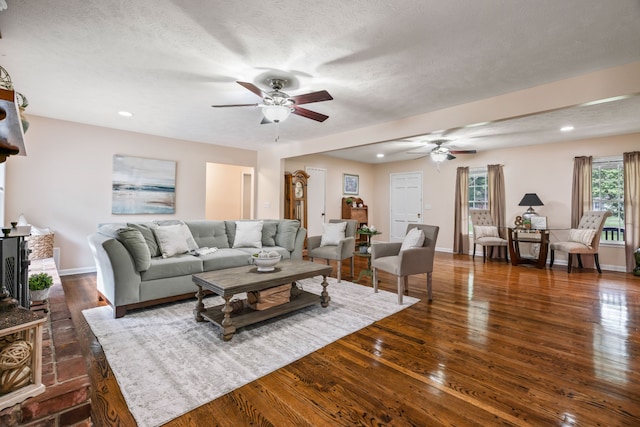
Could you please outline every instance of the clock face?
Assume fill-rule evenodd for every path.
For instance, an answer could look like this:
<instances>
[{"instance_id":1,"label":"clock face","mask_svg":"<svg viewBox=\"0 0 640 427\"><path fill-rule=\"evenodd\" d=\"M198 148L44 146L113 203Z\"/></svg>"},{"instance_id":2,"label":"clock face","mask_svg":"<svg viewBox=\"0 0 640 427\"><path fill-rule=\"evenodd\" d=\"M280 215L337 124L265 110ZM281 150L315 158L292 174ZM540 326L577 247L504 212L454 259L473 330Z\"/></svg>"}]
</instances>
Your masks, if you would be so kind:
<instances>
[{"instance_id":1,"label":"clock face","mask_svg":"<svg viewBox=\"0 0 640 427\"><path fill-rule=\"evenodd\" d=\"M304 188L302 182L299 181L295 183L295 187L294 194L296 198L302 198L304 195Z\"/></svg>"}]
</instances>

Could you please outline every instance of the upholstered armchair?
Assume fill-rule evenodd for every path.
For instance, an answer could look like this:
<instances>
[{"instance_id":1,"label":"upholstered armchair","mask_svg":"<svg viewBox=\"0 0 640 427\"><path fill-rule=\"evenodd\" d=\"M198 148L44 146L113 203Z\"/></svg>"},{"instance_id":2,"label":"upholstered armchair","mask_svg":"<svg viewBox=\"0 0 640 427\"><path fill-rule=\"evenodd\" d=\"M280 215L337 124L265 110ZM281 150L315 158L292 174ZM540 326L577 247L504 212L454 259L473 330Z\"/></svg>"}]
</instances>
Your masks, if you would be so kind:
<instances>
[{"instance_id":1,"label":"upholstered armchair","mask_svg":"<svg viewBox=\"0 0 640 427\"><path fill-rule=\"evenodd\" d=\"M581 255L586 254L590 254L594 256L594 260L598 273L601 273L598 255L599 245L603 228L606 220L612 214L608 211L589 211L584 213L578 225L577 229L571 229L568 237L566 241L554 242L550 244L551 253L550 260L550 268L554 264L555 250L568 253L567 266L568 264L568 273L571 273L572 268L573 254L577 255L579 267L583 269Z\"/></svg>"},{"instance_id":2,"label":"upholstered armchair","mask_svg":"<svg viewBox=\"0 0 640 427\"><path fill-rule=\"evenodd\" d=\"M402 304L404 294L407 290L409 275L427 273L427 284L428 300L432 302L432 275L436 242L439 230L438 226L419 224L408 224L407 233L403 242L379 243L373 243L371 254L371 265L373 272L372 277L374 292L378 292L378 283L377 272L381 270L397 276L398 298L398 304Z\"/></svg>"},{"instance_id":3,"label":"upholstered armchair","mask_svg":"<svg viewBox=\"0 0 640 427\"><path fill-rule=\"evenodd\" d=\"M504 247L505 253L505 261L508 262L508 241L500 237L499 231L494 223L489 210L469 210L473 227L474 238L472 259L475 259L476 248L477 244L483 246L483 262L486 262L487 248L491 248L491 255L492 257L494 247Z\"/></svg>"},{"instance_id":4,"label":"upholstered armchair","mask_svg":"<svg viewBox=\"0 0 640 427\"><path fill-rule=\"evenodd\" d=\"M341 283L341 277L342 261L350 258L350 271L351 277L353 277L354 265L355 237L356 231L359 224L357 220L339 219L331 219L329 222L324 224L323 236L310 236L307 240L307 250L308 258L312 261L316 258L325 259L328 266L331 259L337 261L337 281Z\"/></svg>"}]
</instances>

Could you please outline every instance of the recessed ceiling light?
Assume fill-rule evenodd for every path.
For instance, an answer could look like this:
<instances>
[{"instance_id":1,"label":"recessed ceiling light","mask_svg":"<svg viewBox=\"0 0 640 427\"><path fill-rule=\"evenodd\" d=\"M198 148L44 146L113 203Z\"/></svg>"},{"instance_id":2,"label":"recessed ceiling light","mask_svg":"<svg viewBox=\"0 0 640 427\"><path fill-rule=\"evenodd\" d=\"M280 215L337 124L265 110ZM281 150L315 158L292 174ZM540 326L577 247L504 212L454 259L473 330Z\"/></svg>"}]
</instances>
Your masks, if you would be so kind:
<instances>
[{"instance_id":1,"label":"recessed ceiling light","mask_svg":"<svg viewBox=\"0 0 640 427\"><path fill-rule=\"evenodd\" d=\"M563 132L568 132L574 130L574 126L569 125L567 126L563 126L560 130Z\"/></svg>"},{"instance_id":2,"label":"recessed ceiling light","mask_svg":"<svg viewBox=\"0 0 640 427\"><path fill-rule=\"evenodd\" d=\"M124 117L132 117L133 115L133 113L126 111L119 111L118 114Z\"/></svg>"},{"instance_id":3,"label":"recessed ceiling light","mask_svg":"<svg viewBox=\"0 0 640 427\"><path fill-rule=\"evenodd\" d=\"M376 157L381 158L383 158L385 155L381 153L378 153L376 156Z\"/></svg>"}]
</instances>

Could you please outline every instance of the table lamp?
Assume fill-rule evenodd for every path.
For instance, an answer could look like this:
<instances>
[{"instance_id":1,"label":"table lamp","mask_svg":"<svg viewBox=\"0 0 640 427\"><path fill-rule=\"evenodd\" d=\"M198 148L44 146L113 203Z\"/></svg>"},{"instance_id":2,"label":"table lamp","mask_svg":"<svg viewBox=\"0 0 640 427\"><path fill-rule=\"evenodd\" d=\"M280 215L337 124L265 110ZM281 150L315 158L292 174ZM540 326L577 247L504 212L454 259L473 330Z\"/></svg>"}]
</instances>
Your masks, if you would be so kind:
<instances>
[{"instance_id":1,"label":"table lamp","mask_svg":"<svg viewBox=\"0 0 640 427\"><path fill-rule=\"evenodd\" d=\"M523 213L522 218L525 219L529 219L533 216L538 216L532 206L542 206L544 205L536 193L526 193L520 202L518 206L529 206L526 212Z\"/></svg>"}]
</instances>

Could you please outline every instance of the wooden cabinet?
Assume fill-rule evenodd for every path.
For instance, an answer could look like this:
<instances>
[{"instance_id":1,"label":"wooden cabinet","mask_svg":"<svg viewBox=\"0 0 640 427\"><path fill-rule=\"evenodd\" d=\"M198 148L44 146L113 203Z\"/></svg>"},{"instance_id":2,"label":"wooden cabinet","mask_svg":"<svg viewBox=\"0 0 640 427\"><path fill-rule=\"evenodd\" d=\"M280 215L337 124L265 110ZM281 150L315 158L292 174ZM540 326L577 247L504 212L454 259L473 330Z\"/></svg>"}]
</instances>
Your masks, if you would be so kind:
<instances>
[{"instance_id":1,"label":"wooden cabinet","mask_svg":"<svg viewBox=\"0 0 640 427\"><path fill-rule=\"evenodd\" d=\"M300 221L302 227L307 228L307 184L309 176L305 171L299 170L292 172L285 172L285 196L284 217L287 219L296 219Z\"/></svg>"},{"instance_id":2,"label":"wooden cabinet","mask_svg":"<svg viewBox=\"0 0 640 427\"><path fill-rule=\"evenodd\" d=\"M342 200L342 219L353 219L358 220L359 224L358 228L368 224L368 207L364 203L362 199L357 197L343 197ZM366 236L357 235L357 244L366 241ZM348 199L352 200L351 204L347 203Z\"/></svg>"}]
</instances>

